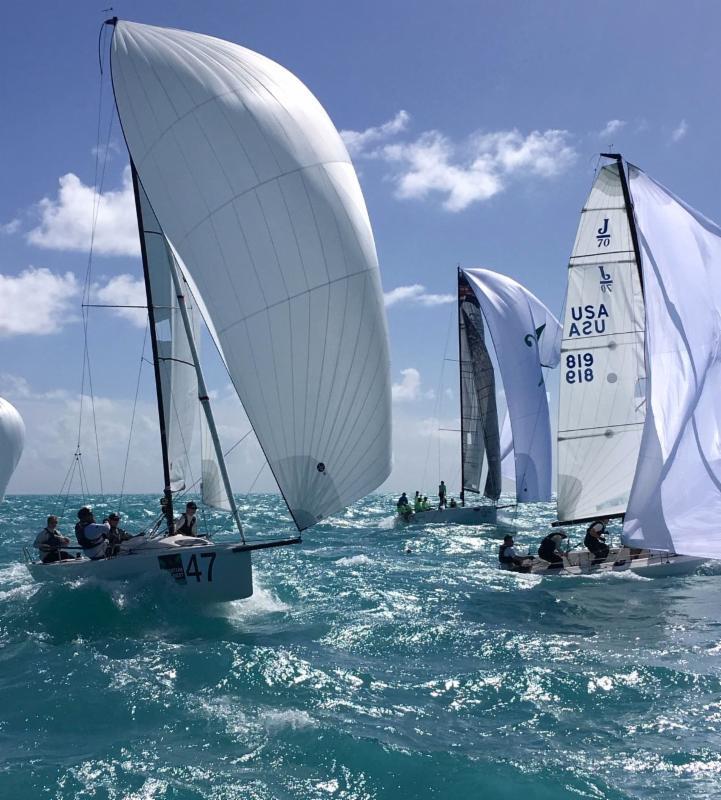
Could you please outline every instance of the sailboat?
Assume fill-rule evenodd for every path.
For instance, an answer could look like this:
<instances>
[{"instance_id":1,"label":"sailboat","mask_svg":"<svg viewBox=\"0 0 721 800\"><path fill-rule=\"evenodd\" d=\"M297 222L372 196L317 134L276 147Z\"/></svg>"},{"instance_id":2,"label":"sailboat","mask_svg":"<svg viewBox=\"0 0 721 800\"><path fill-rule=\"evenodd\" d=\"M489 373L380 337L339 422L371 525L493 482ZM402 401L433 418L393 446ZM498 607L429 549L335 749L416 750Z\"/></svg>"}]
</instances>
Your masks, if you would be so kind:
<instances>
[{"instance_id":1,"label":"sailboat","mask_svg":"<svg viewBox=\"0 0 721 800\"><path fill-rule=\"evenodd\" d=\"M556 367L560 356L560 324L540 300L512 278L487 269L458 269L458 316L461 436L461 507L413 513L410 521L426 524L437 522L464 524L496 523L497 517L496 504L501 494L503 459L512 460L517 503L542 502L551 499L552 449L548 404L542 367ZM496 371L488 344L494 349L506 398L508 426L505 441L499 429ZM481 494L493 503L466 504L467 493Z\"/></svg>"},{"instance_id":2,"label":"sailboat","mask_svg":"<svg viewBox=\"0 0 721 800\"><path fill-rule=\"evenodd\" d=\"M25 433L25 426L21 416L15 407L8 401L0 397L0 503L4 500L6 489L20 459L24 445Z\"/></svg>"},{"instance_id":3,"label":"sailboat","mask_svg":"<svg viewBox=\"0 0 721 800\"><path fill-rule=\"evenodd\" d=\"M156 386L163 469L163 525L158 533L124 542L119 556L95 561L84 559L28 564L36 580L158 578L176 584L191 598L222 602L252 595L251 553L256 550L298 543L300 536L246 542L225 464L200 363L197 342L201 314L216 344L299 533L376 489L391 472L391 402L389 350L378 263L370 223L357 177L344 144L322 106L300 80L278 64L253 51L210 36L112 19L106 22L112 27L111 72L116 106L129 154L139 228ZM199 401L208 433L202 455L203 501L230 511L238 529L240 541L218 544L204 538L174 534L174 495L186 485L185 444Z\"/></svg>"},{"instance_id":4,"label":"sailboat","mask_svg":"<svg viewBox=\"0 0 721 800\"><path fill-rule=\"evenodd\" d=\"M607 558L595 559L586 549L568 552L564 568L552 571L578 573L631 570L646 575L687 574L696 570L705 558L721 556L721 482L721 464L717 452L721 426L713 394L721 334L721 293L718 269L721 264L721 230L638 169L624 162L620 154L602 154L611 161L599 170L582 214L570 262L563 334L559 408L557 525L572 525L612 519L624 519L622 548L611 548ZM524 565L525 571L546 572L549 563L531 558Z\"/></svg>"}]
</instances>

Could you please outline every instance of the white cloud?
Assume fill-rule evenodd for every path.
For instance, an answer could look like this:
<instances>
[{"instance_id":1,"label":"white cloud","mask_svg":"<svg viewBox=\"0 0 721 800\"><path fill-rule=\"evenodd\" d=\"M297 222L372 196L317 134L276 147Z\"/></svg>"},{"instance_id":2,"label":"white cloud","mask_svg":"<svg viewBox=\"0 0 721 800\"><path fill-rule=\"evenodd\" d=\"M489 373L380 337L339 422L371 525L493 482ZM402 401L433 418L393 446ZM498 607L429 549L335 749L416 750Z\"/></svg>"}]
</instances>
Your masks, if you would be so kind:
<instances>
[{"instance_id":1,"label":"white cloud","mask_svg":"<svg viewBox=\"0 0 721 800\"><path fill-rule=\"evenodd\" d=\"M77 320L78 316L73 310L73 302L79 297L80 287L74 274L70 271L62 275L55 274L46 268L29 267L16 276L0 275L0 337L28 334L33 335L46 335L57 333L64 323Z\"/></svg>"},{"instance_id":2,"label":"white cloud","mask_svg":"<svg viewBox=\"0 0 721 800\"><path fill-rule=\"evenodd\" d=\"M92 302L120 306L146 306L147 302L145 286L143 279L134 279L130 274L121 274L110 279L105 286L94 286L93 298ZM144 328L148 318L146 308L116 308L111 310L118 316L128 320L137 327Z\"/></svg>"},{"instance_id":3,"label":"white cloud","mask_svg":"<svg viewBox=\"0 0 721 800\"><path fill-rule=\"evenodd\" d=\"M671 141L675 143L679 141L685 137L688 131L688 125L686 121L682 120L678 126L674 130L671 135Z\"/></svg>"},{"instance_id":4,"label":"white cloud","mask_svg":"<svg viewBox=\"0 0 721 800\"><path fill-rule=\"evenodd\" d=\"M0 396L6 397L20 412L26 424L26 438L24 452L10 487L11 492L56 493L70 465L77 444L80 398L77 393L51 388L45 390L31 385L22 377L0 372ZM120 490L133 409L134 381L132 386L119 384L105 385L108 391L113 390L113 397L104 396L98 383L94 401L105 493L115 493ZM129 492L161 492L162 479L156 403L151 366L145 364L141 383L141 391L136 410L125 490ZM246 492L265 461L256 438L252 434L233 450L227 461L233 487L239 493ZM223 393L214 404L214 413L224 449L230 448L249 430L249 422L234 391L232 395ZM94 426L90 414L90 397L83 396L84 417L80 446L91 493L99 491L99 484ZM194 481L199 478L200 450L197 430L190 448ZM278 491L267 468L255 486L255 491ZM71 491L80 493L76 471ZM123 388L129 393L123 397Z\"/></svg>"},{"instance_id":5,"label":"white cloud","mask_svg":"<svg viewBox=\"0 0 721 800\"><path fill-rule=\"evenodd\" d=\"M401 402L423 399L432 399L434 395L433 390L422 391L421 386L421 379L419 371L414 368L408 368L401 371L402 379L400 383L392 385L392 394L393 400Z\"/></svg>"},{"instance_id":6,"label":"white cloud","mask_svg":"<svg viewBox=\"0 0 721 800\"><path fill-rule=\"evenodd\" d=\"M21 223L20 219L16 218L6 223L0 225L0 233L8 235L14 234L20 229Z\"/></svg>"},{"instance_id":7,"label":"white cloud","mask_svg":"<svg viewBox=\"0 0 721 800\"><path fill-rule=\"evenodd\" d=\"M91 154L98 157L100 161L107 160L113 157L113 155L122 153L124 149L116 140L111 140L106 144L102 144L98 146L94 146L91 150Z\"/></svg>"},{"instance_id":8,"label":"white cloud","mask_svg":"<svg viewBox=\"0 0 721 800\"><path fill-rule=\"evenodd\" d=\"M534 131L526 136L515 130L490 133L475 133L460 147L438 131L425 132L415 141L385 145L376 152L376 156L397 167L390 177L396 185L396 196L402 199L422 199L433 193L444 195L443 205L448 211L459 212L475 202L487 200L505 189L510 178L520 176L553 177L565 171L575 160L576 152L568 142L569 132L561 130Z\"/></svg>"},{"instance_id":9,"label":"white cloud","mask_svg":"<svg viewBox=\"0 0 721 800\"><path fill-rule=\"evenodd\" d=\"M384 294L385 307L389 307L397 304L403 302L413 303L425 306L432 306L455 302L455 297L451 294L433 294L427 293L425 287L419 284L397 287Z\"/></svg>"},{"instance_id":10,"label":"white cloud","mask_svg":"<svg viewBox=\"0 0 721 800\"><path fill-rule=\"evenodd\" d=\"M345 143L350 155L356 157L364 154L367 147L371 144L377 143L405 130L411 118L406 111L400 110L392 119L379 126L367 128L365 131L341 130L340 134Z\"/></svg>"},{"instance_id":11,"label":"white cloud","mask_svg":"<svg viewBox=\"0 0 721 800\"><path fill-rule=\"evenodd\" d=\"M605 138L613 135L618 132L626 126L626 121L618 119L613 119L608 121L603 129L599 134L599 138Z\"/></svg>"},{"instance_id":12,"label":"white cloud","mask_svg":"<svg viewBox=\"0 0 721 800\"><path fill-rule=\"evenodd\" d=\"M96 197L94 188L86 185L72 172L59 178L59 189L57 199L44 198L39 202L40 224L27 234L27 239L30 243L46 249L87 252L90 247L93 225L93 216ZM130 168L126 167L121 188L104 192L99 200L93 245L94 252L103 255L137 255L140 250Z\"/></svg>"}]
</instances>

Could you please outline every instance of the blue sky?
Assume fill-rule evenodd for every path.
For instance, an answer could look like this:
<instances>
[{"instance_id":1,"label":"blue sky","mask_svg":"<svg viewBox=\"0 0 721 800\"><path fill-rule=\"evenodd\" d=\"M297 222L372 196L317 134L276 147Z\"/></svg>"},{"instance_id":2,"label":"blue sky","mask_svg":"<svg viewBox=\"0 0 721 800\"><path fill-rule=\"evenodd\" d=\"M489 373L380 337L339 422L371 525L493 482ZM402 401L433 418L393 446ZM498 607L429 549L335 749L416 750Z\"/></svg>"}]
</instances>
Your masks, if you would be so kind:
<instances>
[{"instance_id":1,"label":"blue sky","mask_svg":"<svg viewBox=\"0 0 721 800\"><path fill-rule=\"evenodd\" d=\"M564 299L566 266L581 208L591 182L599 151L614 147L712 219L721 220L720 110L717 90L721 61L717 40L721 7L707 2L542 2L303 2L122 2L113 11L126 19L199 31L234 41L268 55L298 75L318 97L345 136L358 170L374 230L388 306L395 393L395 469L387 487L432 490L438 479L438 462L453 492L457 489L457 435L437 432L438 407L444 427L457 427L454 365L446 362L444 385L439 382L454 293L456 265L489 267L519 279L558 315ZM75 449L82 350L80 291L87 267L100 96L104 142L111 112L108 78L100 86L97 45L102 3L4 4L0 34L2 192L0 205L0 394L18 406L28 425L27 448L9 491L50 492L58 489ZM91 354L106 489L119 489L144 327L111 311L93 311L90 320ZM116 119L111 131L92 274L97 300L128 302L141 275L124 176L127 161ZM161 483L150 371L144 368L128 490L159 491ZM218 395L218 414L227 447L248 429L218 364L209 359L208 378ZM258 447L250 439L233 454L230 465L237 491L246 491L261 465ZM255 488L273 489L267 470ZM83 449L91 455L87 425Z\"/></svg>"}]
</instances>

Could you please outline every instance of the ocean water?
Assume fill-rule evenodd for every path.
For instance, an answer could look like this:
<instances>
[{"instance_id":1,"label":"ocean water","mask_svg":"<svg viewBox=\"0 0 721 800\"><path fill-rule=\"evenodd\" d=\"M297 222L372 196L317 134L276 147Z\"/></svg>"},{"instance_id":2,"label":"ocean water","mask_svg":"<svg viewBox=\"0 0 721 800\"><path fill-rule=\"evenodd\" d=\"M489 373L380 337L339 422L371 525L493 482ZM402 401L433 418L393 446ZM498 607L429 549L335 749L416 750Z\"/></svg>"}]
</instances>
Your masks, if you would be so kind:
<instances>
[{"instance_id":1,"label":"ocean water","mask_svg":"<svg viewBox=\"0 0 721 800\"><path fill-rule=\"evenodd\" d=\"M305 534L303 545L254 553L256 592L252 599L201 609L184 605L179 587L86 584L51 587L32 583L21 553L54 507L50 498L15 496L0 506L0 798L214 799L218 800L456 798L555 800L563 798L713 798L721 796L721 565L708 565L690 578L649 580L627 574L593 578L538 577L505 573L496 569L497 530L443 526L392 528L392 498L374 496ZM291 532L280 497L260 494L241 503L250 536ZM537 504L517 513L518 542L533 545L553 516L553 506ZM157 497L133 496L123 502L129 531L145 526L157 510ZM210 514L209 528L222 530L223 518Z\"/></svg>"}]
</instances>

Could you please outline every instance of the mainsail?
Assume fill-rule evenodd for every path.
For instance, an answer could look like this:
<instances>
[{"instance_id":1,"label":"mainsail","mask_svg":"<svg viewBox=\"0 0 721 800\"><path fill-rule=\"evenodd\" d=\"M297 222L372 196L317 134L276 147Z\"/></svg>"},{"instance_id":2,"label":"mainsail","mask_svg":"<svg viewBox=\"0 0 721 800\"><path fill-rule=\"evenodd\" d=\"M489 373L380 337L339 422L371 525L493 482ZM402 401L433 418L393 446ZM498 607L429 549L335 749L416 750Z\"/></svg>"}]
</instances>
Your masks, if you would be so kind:
<instances>
[{"instance_id":1,"label":"mainsail","mask_svg":"<svg viewBox=\"0 0 721 800\"><path fill-rule=\"evenodd\" d=\"M542 366L556 367L560 356L560 324L544 304L530 292L511 278L486 269L464 269L462 273L474 293L493 343L506 397L514 453L517 502L547 501L551 498L552 478L552 453L549 411Z\"/></svg>"},{"instance_id":2,"label":"mainsail","mask_svg":"<svg viewBox=\"0 0 721 800\"><path fill-rule=\"evenodd\" d=\"M458 271L459 361L461 428L461 472L462 492L469 491L479 494L485 453L488 469L484 491L485 496L495 500L500 496L502 484L499 426L496 396L494 367L485 340L484 327L478 300L462 270Z\"/></svg>"},{"instance_id":3,"label":"mainsail","mask_svg":"<svg viewBox=\"0 0 721 800\"><path fill-rule=\"evenodd\" d=\"M165 236L178 253L207 310L231 378L297 526L304 529L375 489L390 473L390 373L386 326L375 246L363 197L346 149L323 108L303 84L284 68L251 50L208 36L120 21L116 24L112 47L113 86L122 127L140 181Z\"/></svg>"},{"instance_id":4,"label":"mainsail","mask_svg":"<svg viewBox=\"0 0 721 800\"><path fill-rule=\"evenodd\" d=\"M642 290L620 164L603 166L599 172L583 211L570 261L561 353L558 441L558 518L562 523L625 513L636 464L645 415L644 314Z\"/></svg>"},{"instance_id":5,"label":"mainsail","mask_svg":"<svg viewBox=\"0 0 721 800\"><path fill-rule=\"evenodd\" d=\"M721 378L721 229L638 169L629 165L629 181L636 215L643 272L646 313L647 413L636 474L624 526L624 541L633 546L662 549L693 556L721 558Z\"/></svg>"}]
</instances>

